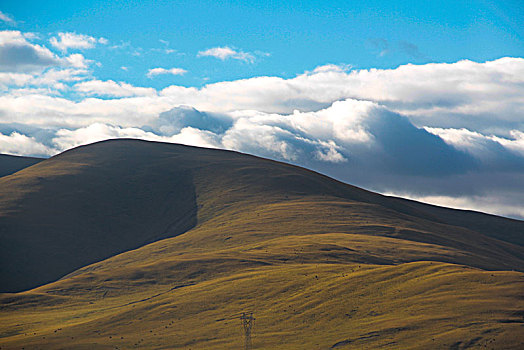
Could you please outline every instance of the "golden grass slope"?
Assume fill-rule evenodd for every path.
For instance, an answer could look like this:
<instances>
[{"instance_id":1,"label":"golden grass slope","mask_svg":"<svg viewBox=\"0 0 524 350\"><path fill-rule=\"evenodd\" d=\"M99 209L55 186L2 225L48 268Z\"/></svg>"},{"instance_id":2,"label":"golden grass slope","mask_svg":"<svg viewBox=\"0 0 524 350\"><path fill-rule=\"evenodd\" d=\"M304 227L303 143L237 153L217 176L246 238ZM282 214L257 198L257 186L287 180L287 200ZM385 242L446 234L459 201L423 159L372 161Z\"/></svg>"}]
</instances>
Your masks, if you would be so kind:
<instances>
[{"instance_id":1,"label":"golden grass slope","mask_svg":"<svg viewBox=\"0 0 524 350\"><path fill-rule=\"evenodd\" d=\"M201 261L185 262L170 270L171 274L190 278L174 283L150 282L146 276L133 276L128 285L97 285L91 290L82 290L86 285L79 281L60 282L12 297L3 297L1 349L25 348L54 349L130 349L134 348L169 349L241 349L243 340L238 315L244 311L253 311L256 318L253 339L254 349L376 349L426 349L430 348L463 349L468 348L519 349L522 344L522 319L524 276L518 272L490 272L442 263L420 262L391 266L344 264L289 264L238 268L238 264L231 270L216 261L217 271L210 267L206 272L214 277L203 278Z\"/></svg>"}]
</instances>

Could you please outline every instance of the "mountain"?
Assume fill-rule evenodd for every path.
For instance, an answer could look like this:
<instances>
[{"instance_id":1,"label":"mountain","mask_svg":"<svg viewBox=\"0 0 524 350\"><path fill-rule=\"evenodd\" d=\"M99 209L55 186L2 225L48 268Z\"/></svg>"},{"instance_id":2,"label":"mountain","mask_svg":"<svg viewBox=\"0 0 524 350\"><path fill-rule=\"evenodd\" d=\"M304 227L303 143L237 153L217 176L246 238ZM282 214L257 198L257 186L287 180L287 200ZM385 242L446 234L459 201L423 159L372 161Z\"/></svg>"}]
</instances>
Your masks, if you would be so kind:
<instances>
[{"instance_id":1,"label":"mountain","mask_svg":"<svg viewBox=\"0 0 524 350\"><path fill-rule=\"evenodd\" d=\"M40 158L28 157L0 154L0 177L12 174L18 171L35 164L45 159Z\"/></svg>"},{"instance_id":2,"label":"mountain","mask_svg":"<svg viewBox=\"0 0 524 350\"><path fill-rule=\"evenodd\" d=\"M524 222L480 213L443 208L365 191L303 168L235 152L153 142L120 139L101 142L73 149L0 179L0 287L0 345L7 348L24 346L43 348L155 348L228 349L243 346L239 313L253 311L256 321L253 336L253 348L420 348L437 347L457 349L479 346L498 348L518 348L523 341L524 307Z\"/></svg>"}]
</instances>

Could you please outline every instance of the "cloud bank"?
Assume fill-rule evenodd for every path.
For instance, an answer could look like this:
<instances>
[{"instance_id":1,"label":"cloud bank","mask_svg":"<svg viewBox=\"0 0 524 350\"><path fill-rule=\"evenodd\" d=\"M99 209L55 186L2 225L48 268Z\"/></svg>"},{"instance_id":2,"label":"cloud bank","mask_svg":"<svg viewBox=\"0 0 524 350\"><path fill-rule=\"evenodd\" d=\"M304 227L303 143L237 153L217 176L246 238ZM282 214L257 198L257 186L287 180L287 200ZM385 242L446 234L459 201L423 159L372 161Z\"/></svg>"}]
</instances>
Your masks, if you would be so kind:
<instances>
[{"instance_id":1,"label":"cloud bank","mask_svg":"<svg viewBox=\"0 0 524 350\"><path fill-rule=\"evenodd\" d=\"M203 112L188 106L180 106L161 113L144 125L130 126L116 125L101 121L89 123L84 127L46 129L42 136L42 127L28 130L16 125L0 125L0 147L10 153L51 155L72 147L106 139L127 137L208 147L230 149L288 162L317 170L344 181L385 193L397 194L438 204L472 208L515 217L524 217L521 199L524 194L521 178L524 172L523 134L513 130L513 137L488 136L462 129L417 128L405 117L374 102L348 99L334 102L331 106L317 111L283 114L246 110L227 113ZM24 146L16 148L17 143Z\"/></svg>"},{"instance_id":2,"label":"cloud bank","mask_svg":"<svg viewBox=\"0 0 524 350\"><path fill-rule=\"evenodd\" d=\"M345 66L325 65L288 79L268 76L209 84L200 88L172 85L160 90L119 81L97 79L92 76L91 63L79 54L54 53L43 45L34 44L30 36L16 31L0 32L0 62L0 152L13 154L49 156L78 145L111 138L129 137L235 150L301 165L353 184L384 193L400 195L433 203L480 210L524 219L524 98L524 59L507 57L487 62L465 61L401 66L395 69L352 70ZM162 68L151 68L157 74L179 74L183 72ZM21 51L33 53L22 60L16 60ZM227 51L215 51L219 55L227 59Z\"/></svg>"}]
</instances>

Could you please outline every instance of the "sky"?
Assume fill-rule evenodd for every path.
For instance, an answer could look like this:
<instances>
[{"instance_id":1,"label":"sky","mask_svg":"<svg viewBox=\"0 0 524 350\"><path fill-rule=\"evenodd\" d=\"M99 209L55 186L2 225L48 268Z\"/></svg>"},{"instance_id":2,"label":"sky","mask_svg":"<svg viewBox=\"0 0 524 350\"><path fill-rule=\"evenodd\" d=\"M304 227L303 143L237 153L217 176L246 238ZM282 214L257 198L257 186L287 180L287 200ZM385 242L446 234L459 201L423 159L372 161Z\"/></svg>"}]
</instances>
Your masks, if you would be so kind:
<instances>
[{"instance_id":1,"label":"sky","mask_svg":"<svg viewBox=\"0 0 524 350\"><path fill-rule=\"evenodd\" d=\"M235 150L300 165L370 190L440 205L483 211L522 219L524 215L524 29L524 6L521 1L248 1L1 1L0 6L0 153L48 157L75 146L109 138L129 137Z\"/></svg>"}]
</instances>

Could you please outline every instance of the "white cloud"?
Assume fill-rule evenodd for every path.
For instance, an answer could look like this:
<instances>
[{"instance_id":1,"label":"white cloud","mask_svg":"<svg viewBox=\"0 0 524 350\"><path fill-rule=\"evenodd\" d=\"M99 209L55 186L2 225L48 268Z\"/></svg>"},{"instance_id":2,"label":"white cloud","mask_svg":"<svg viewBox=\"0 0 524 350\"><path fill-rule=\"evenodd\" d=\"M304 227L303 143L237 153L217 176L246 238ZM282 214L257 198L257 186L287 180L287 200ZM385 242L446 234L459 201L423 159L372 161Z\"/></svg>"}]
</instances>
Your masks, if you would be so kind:
<instances>
[{"instance_id":1,"label":"white cloud","mask_svg":"<svg viewBox=\"0 0 524 350\"><path fill-rule=\"evenodd\" d=\"M0 72L0 90L5 90L10 86L22 86L28 83L33 79L33 74L21 73Z\"/></svg>"},{"instance_id":2,"label":"white cloud","mask_svg":"<svg viewBox=\"0 0 524 350\"><path fill-rule=\"evenodd\" d=\"M6 14L1 11L0 12L0 21L2 21L8 24L12 25L16 24L15 20L10 16Z\"/></svg>"},{"instance_id":3,"label":"white cloud","mask_svg":"<svg viewBox=\"0 0 524 350\"><path fill-rule=\"evenodd\" d=\"M171 136L162 136L136 128L124 128L117 126L99 123L95 123L86 127L73 130L63 129L58 130L52 141L54 146L59 150L65 150L74 147L90 143L108 139L121 138L136 138L145 140L167 142L178 143L206 147L217 147L219 144L216 139L216 135L212 133L189 127L184 128L178 134Z\"/></svg>"},{"instance_id":4,"label":"white cloud","mask_svg":"<svg viewBox=\"0 0 524 350\"><path fill-rule=\"evenodd\" d=\"M67 50L72 49L89 49L94 47L98 43L103 44L107 44L108 40L102 37L97 39L97 38L88 35L69 32L64 33L60 32L57 37L53 37L49 40L50 44L63 52L69 51Z\"/></svg>"},{"instance_id":5,"label":"white cloud","mask_svg":"<svg viewBox=\"0 0 524 350\"><path fill-rule=\"evenodd\" d=\"M489 137L494 141L499 142L502 146L515 152L517 152L524 156L524 132L519 130L511 130L509 133L511 138L505 138L494 136Z\"/></svg>"},{"instance_id":6,"label":"white cloud","mask_svg":"<svg viewBox=\"0 0 524 350\"><path fill-rule=\"evenodd\" d=\"M173 106L171 104L155 97L145 96L112 99L86 98L77 102L60 96L52 96L41 94L34 94L17 96L14 91L8 95L0 95L0 113L3 123L20 123L22 120L24 124L42 127L59 127L76 128L86 126L98 122L110 123L122 126L134 126L141 125ZM10 113L4 113L7 109Z\"/></svg>"},{"instance_id":7,"label":"white cloud","mask_svg":"<svg viewBox=\"0 0 524 350\"><path fill-rule=\"evenodd\" d=\"M477 150L484 151L484 141L488 140L488 138L480 133L471 131L464 128L460 129L453 129L435 128L425 127L425 130L442 138L446 142L451 145L459 149L467 151L472 151Z\"/></svg>"},{"instance_id":8,"label":"white cloud","mask_svg":"<svg viewBox=\"0 0 524 350\"><path fill-rule=\"evenodd\" d=\"M509 137L502 137L491 135L486 135L463 128L462 129L442 128L436 128L424 127L427 131L440 137L447 143L460 150L471 153L481 159L489 158L496 159L501 159L501 151L509 151L524 157L524 132L517 130L509 130Z\"/></svg>"},{"instance_id":9,"label":"white cloud","mask_svg":"<svg viewBox=\"0 0 524 350\"><path fill-rule=\"evenodd\" d=\"M203 113L189 106L183 106L183 105L161 113L147 125L157 134L171 136L177 134L183 129L189 127L195 129L203 130L212 132L216 134L222 134L233 125L232 116Z\"/></svg>"},{"instance_id":10,"label":"white cloud","mask_svg":"<svg viewBox=\"0 0 524 350\"><path fill-rule=\"evenodd\" d=\"M33 137L29 137L25 135L15 132L14 132L9 135L5 135L0 132L0 147L1 153L11 154L18 155L25 155L30 154L40 156L49 156L55 154L57 150L48 147L36 141Z\"/></svg>"},{"instance_id":11,"label":"white cloud","mask_svg":"<svg viewBox=\"0 0 524 350\"><path fill-rule=\"evenodd\" d=\"M93 61L87 60L82 54L74 54L64 57L59 57L43 46L32 43L28 41L37 37L31 33L22 33L18 31L0 31L0 71L9 72L14 85L19 85L20 79L17 79L16 74L20 78L22 73L35 75L39 74L46 69L52 67L63 67L86 68ZM26 82L35 83L30 79L25 79ZM7 80L0 78L0 84Z\"/></svg>"},{"instance_id":12,"label":"white cloud","mask_svg":"<svg viewBox=\"0 0 524 350\"><path fill-rule=\"evenodd\" d=\"M230 112L238 110L253 110L268 113L290 114L294 110L313 111L322 109L336 101L350 98L377 102L391 110L408 116L415 125L442 128L466 129L481 133L507 137L510 130L523 130L524 92L524 58L504 58L495 61L479 63L464 61L452 64L431 64L419 66L409 65L390 70L360 70L346 71L347 67L324 66L290 79L275 77L262 77L210 84L197 88L172 85L160 91L153 102L160 108L151 108L147 118L181 104L193 106L200 110L219 112ZM126 98L126 106L121 105L121 112L117 112L117 120L126 120L126 114L139 102ZM63 103L58 99L41 108L44 115L52 115L55 109L54 105ZM6 115L10 114L7 104L0 107ZM106 100L96 104L114 105L112 101ZM81 114L95 116L89 108ZM151 74L168 71L168 69L152 70ZM4 95L4 101L9 100L9 95ZM68 104L76 109L79 104ZM64 110L60 114L69 113Z\"/></svg>"},{"instance_id":13,"label":"white cloud","mask_svg":"<svg viewBox=\"0 0 524 350\"><path fill-rule=\"evenodd\" d=\"M386 106L391 110L408 116L418 126L454 128L466 128L470 130L498 134L503 134L512 129L520 130L524 128L522 117L524 110L524 103L521 97L524 93L524 59L518 58L504 58L499 60L483 63L465 61L449 64L408 65L388 70L354 70L347 72L344 67L338 69L332 65L320 67L312 71L290 79L285 79L278 77L261 77L209 84L200 89L171 86L161 91L161 95L180 104L192 105L199 109L229 111L251 109L265 112L282 113L290 113L295 109L306 111L318 110L338 100L349 98L374 101Z\"/></svg>"},{"instance_id":14,"label":"white cloud","mask_svg":"<svg viewBox=\"0 0 524 350\"><path fill-rule=\"evenodd\" d=\"M205 56L218 58L223 61L227 59L234 59L239 60L250 63L254 62L255 58L253 54L233 49L227 46L222 47L218 47L207 49L208 50L198 52L198 57L205 57Z\"/></svg>"},{"instance_id":15,"label":"white cloud","mask_svg":"<svg viewBox=\"0 0 524 350\"><path fill-rule=\"evenodd\" d=\"M35 90L35 87L43 88L44 87L51 87L56 90L62 90L68 87L63 83L79 81L85 79L89 73L85 69L67 68L62 69L58 68L50 68L39 74L19 73L4 73L0 72L0 90L6 90L10 87L17 87L17 90L10 90L10 95L17 96L26 95L28 91L33 91L34 94L39 93L44 94L45 91L50 91L45 89L39 90ZM18 87L24 86L24 88L20 88Z\"/></svg>"},{"instance_id":16,"label":"white cloud","mask_svg":"<svg viewBox=\"0 0 524 350\"><path fill-rule=\"evenodd\" d=\"M63 129L58 130L52 141L58 148L63 150L85 144L113 138L134 138L147 139L156 138L156 135L144 131L138 128L125 128L99 123L95 123L86 127L73 130Z\"/></svg>"},{"instance_id":17,"label":"white cloud","mask_svg":"<svg viewBox=\"0 0 524 350\"><path fill-rule=\"evenodd\" d=\"M28 42L26 36L19 31L0 31L0 71L17 72L25 72L36 71L51 66L59 65L62 63L60 59L45 47Z\"/></svg>"},{"instance_id":18,"label":"white cloud","mask_svg":"<svg viewBox=\"0 0 524 350\"><path fill-rule=\"evenodd\" d=\"M157 75L165 74L178 75L182 75L188 72L184 69L180 68L172 68L168 69L162 68L153 68L148 70L147 77L151 78Z\"/></svg>"},{"instance_id":19,"label":"white cloud","mask_svg":"<svg viewBox=\"0 0 524 350\"><path fill-rule=\"evenodd\" d=\"M211 148L222 148L222 145L220 141L220 137L210 131L197 129L190 127L185 127L177 134L170 137L163 137L156 141L170 142L183 144L187 145L204 147Z\"/></svg>"},{"instance_id":20,"label":"white cloud","mask_svg":"<svg viewBox=\"0 0 524 350\"><path fill-rule=\"evenodd\" d=\"M344 73L350 70L351 69L351 65L343 65L328 64L316 67L313 71L313 73L327 73L331 72L340 73Z\"/></svg>"},{"instance_id":21,"label":"white cloud","mask_svg":"<svg viewBox=\"0 0 524 350\"><path fill-rule=\"evenodd\" d=\"M72 54L62 59L65 64L62 65L71 66L77 68L87 68L91 62L94 62L92 60L88 60L81 54Z\"/></svg>"},{"instance_id":22,"label":"white cloud","mask_svg":"<svg viewBox=\"0 0 524 350\"><path fill-rule=\"evenodd\" d=\"M136 87L124 82L117 82L110 80L106 81L94 80L80 82L74 85L74 89L87 95L118 97L145 96L152 96L156 95L156 90L152 88Z\"/></svg>"},{"instance_id":23,"label":"white cloud","mask_svg":"<svg viewBox=\"0 0 524 350\"><path fill-rule=\"evenodd\" d=\"M56 90L64 90L69 87L64 83L76 82L86 79L88 75L88 71L84 69L71 68L61 69L53 68L47 70L41 74L37 75L32 78L28 84L39 87L51 87Z\"/></svg>"},{"instance_id":24,"label":"white cloud","mask_svg":"<svg viewBox=\"0 0 524 350\"><path fill-rule=\"evenodd\" d=\"M321 67L312 72L303 74L291 79L284 79L277 77L259 77L248 79L210 84L186 97L189 91L176 86L166 88L161 92L166 96L181 99L180 103L189 104L201 109L212 109L219 105L222 110L251 109L267 112L290 113L295 109L306 110L313 110L321 108L337 100L349 98L361 99L379 102L392 110L409 116L411 120L420 126L467 128L473 130L497 132L496 128L506 128L521 129L524 104L521 97L524 93L524 58L504 58L499 60L483 63L465 61L449 64L405 65L396 69L382 70L377 69L345 71L341 69L337 69Z\"/></svg>"},{"instance_id":25,"label":"white cloud","mask_svg":"<svg viewBox=\"0 0 524 350\"><path fill-rule=\"evenodd\" d=\"M40 84L49 85L57 81L62 82L74 82L85 79L88 73L87 69L67 68L63 69L53 68L46 71L42 74L38 76L33 80L32 84L37 85L42 85Z\"/></svg>"}]
</instances>

